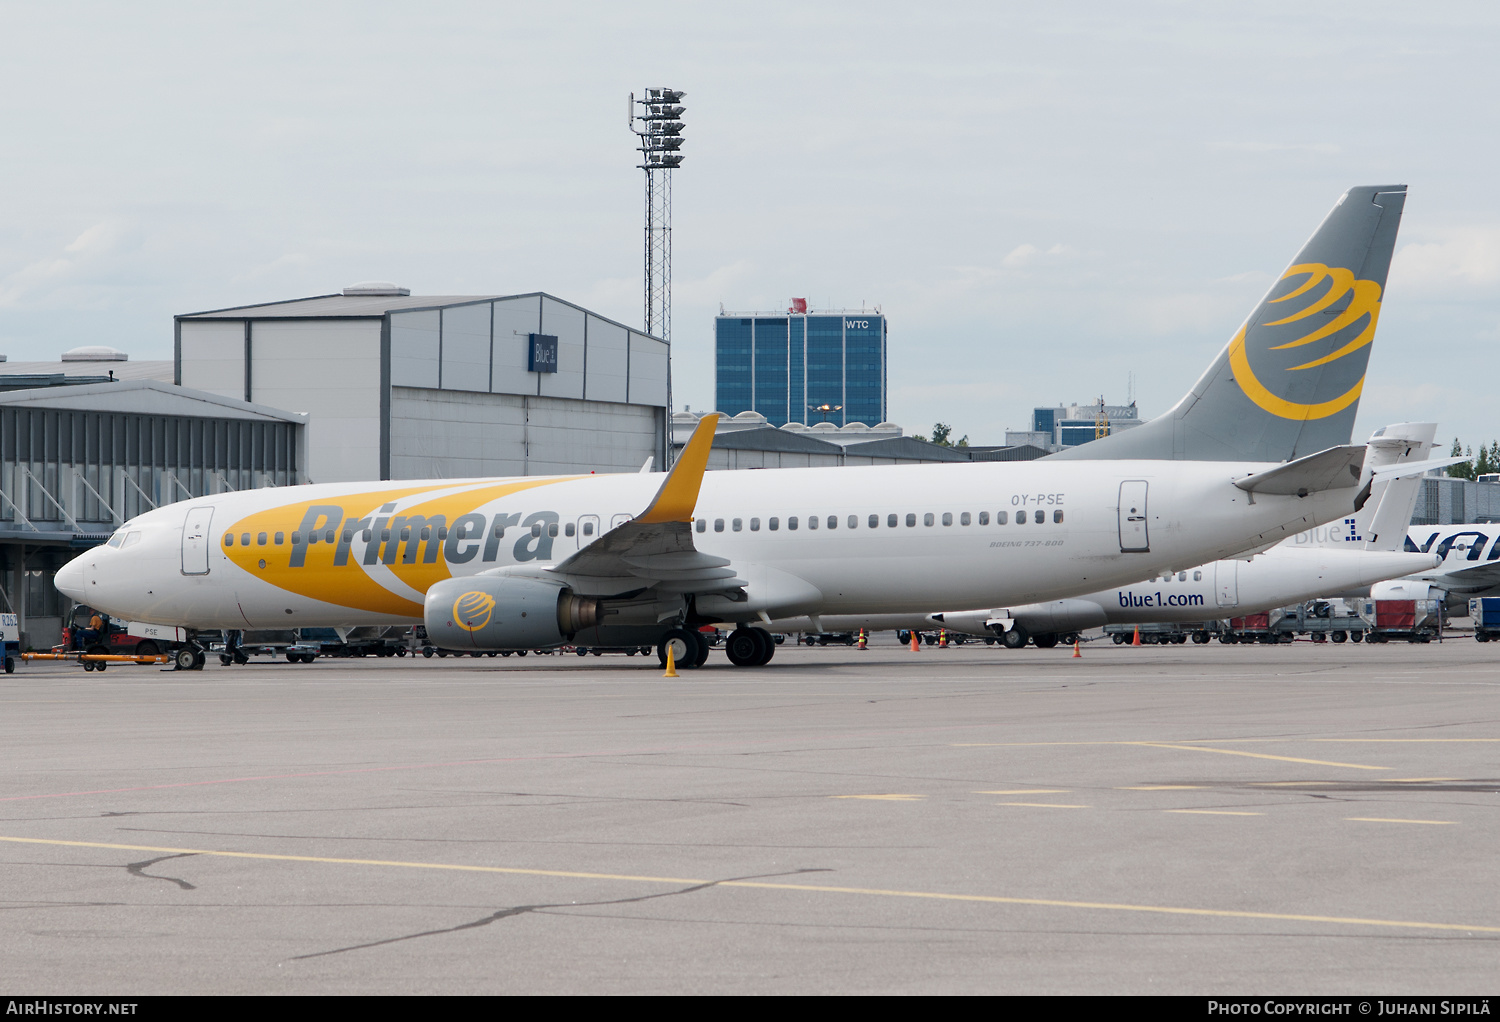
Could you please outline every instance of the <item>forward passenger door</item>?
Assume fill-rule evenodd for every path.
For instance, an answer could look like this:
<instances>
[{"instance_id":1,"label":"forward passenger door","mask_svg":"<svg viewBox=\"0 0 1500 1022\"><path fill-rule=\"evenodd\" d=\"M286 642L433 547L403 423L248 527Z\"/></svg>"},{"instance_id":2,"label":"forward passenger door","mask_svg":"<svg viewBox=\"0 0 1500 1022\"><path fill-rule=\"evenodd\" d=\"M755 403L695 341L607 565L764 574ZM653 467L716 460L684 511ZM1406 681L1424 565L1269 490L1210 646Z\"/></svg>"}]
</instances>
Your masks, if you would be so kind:
<instances>
[{"instance_id":1,"label":"forward passenger door","mask_svg":"<svg viewBox=\"0 0 1500 1022\"><path fill-rule=\"evenodd\" d=\"M213 507L194 507L188 511L182 534L182 574L187 575L204 575L209 573L209 527L213 512Z\"/></svg>"}]
</instances>

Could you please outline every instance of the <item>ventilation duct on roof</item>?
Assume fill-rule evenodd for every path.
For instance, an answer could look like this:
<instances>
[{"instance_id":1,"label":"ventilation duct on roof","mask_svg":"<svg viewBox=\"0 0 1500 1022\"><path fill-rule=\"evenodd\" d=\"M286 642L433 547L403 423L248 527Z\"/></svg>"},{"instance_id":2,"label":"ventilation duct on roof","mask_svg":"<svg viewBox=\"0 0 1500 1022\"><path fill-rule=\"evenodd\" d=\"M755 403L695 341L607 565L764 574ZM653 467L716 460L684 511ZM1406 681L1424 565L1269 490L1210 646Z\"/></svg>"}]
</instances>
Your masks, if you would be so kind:
<instances>
[{"instance_id":1,"label":"ventilation duct on roof","mask_svg":"<svg viewBox=\"0 0 1500 1022\"><path fill-rule=\"evenodd\" d=\"M345 296L409 296L412 292L407 288L403 288L391 282L377 281L364 281L345 287L341 293Z\"/></svg>"},{"instance_id":2,"label":"ventilation duct on roof","mask_svg":"<svg viewBox=\"0 0 1500 1022\"><path fill-rule=\"evenodd\" d=\"M96 346L80 346L64 352L61 357L61 362L101 362L128 361L127 353L108 346L98 345Z\"/></svg>"}]
</instances>

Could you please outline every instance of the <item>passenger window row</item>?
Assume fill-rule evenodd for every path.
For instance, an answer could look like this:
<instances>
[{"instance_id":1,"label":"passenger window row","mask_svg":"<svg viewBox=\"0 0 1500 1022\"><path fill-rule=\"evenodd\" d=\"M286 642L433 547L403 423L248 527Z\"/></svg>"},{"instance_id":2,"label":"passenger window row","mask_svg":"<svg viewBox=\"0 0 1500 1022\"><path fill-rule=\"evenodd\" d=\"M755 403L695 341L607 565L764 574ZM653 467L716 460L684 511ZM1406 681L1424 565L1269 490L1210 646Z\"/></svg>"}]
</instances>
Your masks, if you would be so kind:
<instances>
[{"instance_id":1,"label":"passenger window row","mask_svg":"<svg viewBox=\"0 0 1500 1022\"><path fill-rule=\"evenodd\" d=\"M287 533L277 532L272 535L262 532L254 535L253 545L285 545ZM339 530L329 529L322 532L307 532L307 542L312 545L319 542L334 543L339 539ZM419 531L417 538L424 541L434 538L433 529L429 526L424 526ZM399 530L399 541L412 540L412 528L408 526ZM242 546L252 546L252 533L239 534L238 544ZM446 540L449 530L445 527L437 527L435 538L440 541ZM229 548L236 545L235 533L225 533L224 545ZM294 546L303 543L303 533L295 530L291 535L291 541ZM342 533L342 541L347 544L353 540L354 530L344 529ZM362 539L366 542L373 540L374 530L365 528L362 532ZM380 533L381 541L388 541L392 535L392 529L383 529ZM503 527L496 527L496 537L503 535ZM553 524L550 528L551 535L555 536L557 527ZM540 525L533 527L533 533L540 535Z\"/></svg>"},{"instance_id":2,"label":"passenger window row","mask_svg":"<svg viewBox=\"0 0 1500 1022\"><path fill-rule=\"evenodd\" d=\"M831 530L840 528L840 516L829 515L825 518L818 516L806 516L805 525L810 530L825 528ZM991 512L981 511L976 516L967 511L956 515L957 524L968 527L976 521L979 526L991 525ZM1023 525L1030 521L1036 524L1047 522L1047 511L1038 509L1030 512L1023 509L1015 512L1015 524ZM902 516L891 512L885 516L885 528L898 528L902 523ZM739 532L745 529L745 518L734 518L727 521L728 531ZM785 521L786 528L791 531L798 530L804 522L799 516L788 516ZM936 513L926 512L921 519L923 527L931 527L937 524L939 517ZM993 517L994 525L1008 525L1009 511L996 511ZM860 516L851 514L844 520L844 528L853 529L860 527ZM881 526L881 515L869 514L865 523L867 528L876 529ZM779 531L782 523L781 517L772 516L765 521L769 531ZM712 530L718 534L726 531L726 518L712 519ZM695 530L699 533L707 533L711 520L700 518L695 520ZM949 511L940 515L941 525L952 527L955 523L955 515ZM748 519L749 532L759 532L763 522L758 516ZM905 527L917 527L919 515L908 512L904 517ZM1056 508L1052 513L1052 522L1059 525L1064 521L1064 511Z\"/></svg>"}]
</instances>

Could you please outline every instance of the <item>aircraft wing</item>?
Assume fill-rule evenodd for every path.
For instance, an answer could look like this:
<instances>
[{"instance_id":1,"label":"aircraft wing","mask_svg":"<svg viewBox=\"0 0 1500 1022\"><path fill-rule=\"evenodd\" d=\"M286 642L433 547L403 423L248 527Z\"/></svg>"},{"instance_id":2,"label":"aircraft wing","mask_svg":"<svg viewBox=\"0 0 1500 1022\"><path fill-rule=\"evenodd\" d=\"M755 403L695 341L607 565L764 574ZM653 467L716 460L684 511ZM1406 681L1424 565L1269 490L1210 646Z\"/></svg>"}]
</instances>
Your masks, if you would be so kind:
<instances>
[{"instance_id":1,"label":"aircraft wing","mask_svg":"<svg viewBox=\"0 0 1500 1022\"><path fill-rule=\"evenodd\" d=\"M695 550L692 528L695 507L719 415L705 415L646 510L546 571L550 575L563 577L579 595L612 596L652 588L664 593L736 593L748 583L736 573L729 560Z\"/></svg>"}]
</instances>

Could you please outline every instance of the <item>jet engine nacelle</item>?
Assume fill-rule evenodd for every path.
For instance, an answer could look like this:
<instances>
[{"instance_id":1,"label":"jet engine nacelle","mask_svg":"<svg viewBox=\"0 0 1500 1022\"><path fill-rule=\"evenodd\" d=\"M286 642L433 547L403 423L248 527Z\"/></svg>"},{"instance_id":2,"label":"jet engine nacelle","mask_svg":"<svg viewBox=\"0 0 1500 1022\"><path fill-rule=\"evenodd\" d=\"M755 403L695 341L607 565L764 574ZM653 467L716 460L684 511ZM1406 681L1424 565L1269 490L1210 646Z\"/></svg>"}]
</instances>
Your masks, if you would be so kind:
<instances>
[{"instance_id":1,"label":"jet engine nacelle","mask_svg":"<svg viewBox=\"0 0 1500 1022\"><path fill-rule=\"evenodd\" d=\"M599 623L599 600L576 596L564 583L552 580L498 575L447 579L432 585L425 596L424 621L429 639L440 648L462 650L497 650L541 648L558 645L570 639L574 633Z\"/></svg>"},{"instance_id":2,"label":"jet engine nacelle","mask_svg":"<svg viewBox=\"0 0 1500 1022\"><path fill-rule=\"evenodd\" d=\"M1397 579L1373 584L1370 591L1371 598L1377 600L1416 600L1431 599L1440 600L1446 597L1445 591L1426 582L1415 580Z\"/></svg>"}]
</instances>

